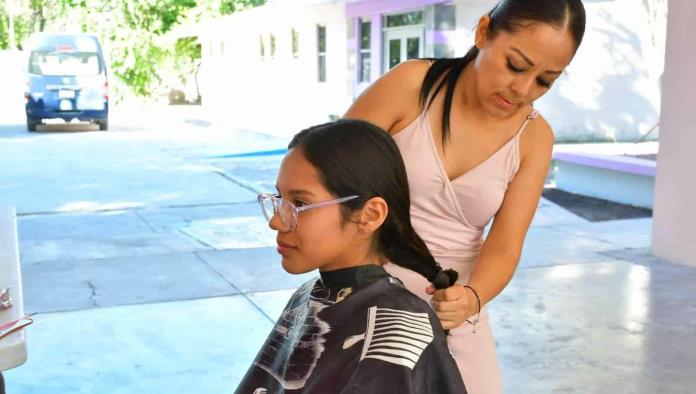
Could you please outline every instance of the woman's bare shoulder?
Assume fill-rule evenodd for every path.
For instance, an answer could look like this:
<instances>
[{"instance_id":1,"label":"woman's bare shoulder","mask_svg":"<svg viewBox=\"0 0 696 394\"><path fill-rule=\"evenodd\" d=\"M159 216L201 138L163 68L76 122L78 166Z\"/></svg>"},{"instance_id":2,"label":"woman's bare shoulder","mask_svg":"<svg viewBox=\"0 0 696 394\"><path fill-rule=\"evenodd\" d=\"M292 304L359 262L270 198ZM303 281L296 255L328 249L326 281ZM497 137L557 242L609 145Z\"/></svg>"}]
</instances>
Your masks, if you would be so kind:
<instances>
[{"instance_id":1,"label":"woman's bare shoulder","mask_svg":"<svg viewBox=\"0 0 696 394\"><path fill-rule=\"evenodd\" d=\"M405 84L410 89L415 89L419 91L426 73L430 67L432 61L425 59L414 59L401 63L385 74L385 76L389 75Z\"/></svg>"},{"instance_id":2,"label":"woman's bare shoulder","mask_svg":"<svg viewBox=\"0 0 696 394\"><path fill-rule=\"evenodd\" d=\"M355 101L343 117L367 120L391 132L394 125L398 123L415 112L417 115L419 108L419 99L421 84L431 64L426 60L411 60L398 65L381 77L364 91Z\"/></svg>"},{"instance_id":3,"label":"woman's bare shoulder","mask_svg":"<svg viewBox=\"0 0 696 394\"><path fill-rule=\"evenodd\" d=\"M549 156L553 148L554 140L554 134L551 126L541 114L539 114L531 121L529 123L520 140L522 153L522 158L530 155L535 156L541 155L544 156Z\"/></svg>"},{"instance_id":4,"label":"woman's bare shoulder","mask_svg":"<svg viewBox=\"0 0 696 394\"><path fill-rule=\"evenodd\" d=\"M553 138L553 131L551 126L548 122L543 115L538 113L537 115L530 124L529 127L533 134L534 134L538 137Z\"/></svg>"}]
</instances>

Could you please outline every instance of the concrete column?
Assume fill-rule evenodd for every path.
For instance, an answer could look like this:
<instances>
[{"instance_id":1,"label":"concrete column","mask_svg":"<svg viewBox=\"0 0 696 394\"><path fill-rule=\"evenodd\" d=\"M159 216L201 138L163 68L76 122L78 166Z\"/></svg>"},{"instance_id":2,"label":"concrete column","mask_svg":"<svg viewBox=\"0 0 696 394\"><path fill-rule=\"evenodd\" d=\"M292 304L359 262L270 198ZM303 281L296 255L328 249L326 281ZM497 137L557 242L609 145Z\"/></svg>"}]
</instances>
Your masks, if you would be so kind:
<instances>
[{"instance_id":1,"label":"concrete column","mask_svg":"<svg viewBox=\"0 0 696 394\"><path fill-rule=\"evenodd\" d=\"M652 251L656 256L675 262L696 267L696 113L693 108L696 103L696 53L693 39L696 35L696 1L669 0L665 68L662 80L662 99L660 123L660 137L653 218Z\"/></svg>"}]
</instances>

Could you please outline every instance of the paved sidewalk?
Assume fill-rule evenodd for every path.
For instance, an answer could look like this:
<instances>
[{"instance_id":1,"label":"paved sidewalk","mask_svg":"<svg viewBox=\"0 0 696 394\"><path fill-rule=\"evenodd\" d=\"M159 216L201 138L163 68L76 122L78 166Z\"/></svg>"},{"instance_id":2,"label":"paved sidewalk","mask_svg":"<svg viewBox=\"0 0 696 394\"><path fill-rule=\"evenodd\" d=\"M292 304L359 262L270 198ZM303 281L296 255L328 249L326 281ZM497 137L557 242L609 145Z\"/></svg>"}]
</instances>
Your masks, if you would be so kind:
<instances>
[{"instance_id":1,"label":"paved sidewalk","mask_svg":"<svg viewBox=\"0 0 696 394\"><path fill-rule=\"evenodd\" d=\"M122 119L113 133L26 133L9 124L1 130L0 153L4 177L0 189L0 202L17 205L26 312L39 312L28 332L29 360L24 366L5 372L8 393L232 393L293 290L314 275L292 276L281 270L272 232L266 228L254 199L257 192L272 190L281 156L231 157L227 154L284 147L285 141L255 133L227 132L204 126L194 107L172 109L152 108L153 119L165 119L148 130L134 130ZM657 260L649 254L651 218L591 223L543 199L528 235L518 272L506 290L490 305L506 393L691 393L696 385L696 354L693 350L696 321L696 269Z\"/></svg>"},{"instance_id":2,"label":"paved sidewalk","mask_svg":"<svg viewBox=\"0 0 696 394\"><path fill-rule=\"evenodd\" d=\"M123 214L110 228L116 233L136 231L143 222L155 229L180 228L182 237L165 244L143 245L148 254L128 260L110 259L108 247L99 258L74 262L80 257L44 260L36 255L24 256L27 310L41 312L28 332L29 360L24 366L5 373L9 393L131 393L168 392L224 393L233 391L294 288L313 275L291 276L280 269L271 237L256 237L254 247L233 240L225 230L232 227L219 220L234 216L228 207L209 207L184 217L166 209ZM649 253L651 219L590 223L547 201L542 201L527 241L518 273L505 292L490 306L507 393L650 393L654 392L691 393L696 382L696 355L693 351L696 301L693 297L696 269L655 260ZM246 225L252 235L266 231L252 203L233 207L248 214ZM20 233L40 224L27 218L21 221ZM53 265L52 275L42 274L42 265ZM55 257L46 245L43 256ZM207 244L204 250L186 245Z\"/></svg>"}]
</instances>

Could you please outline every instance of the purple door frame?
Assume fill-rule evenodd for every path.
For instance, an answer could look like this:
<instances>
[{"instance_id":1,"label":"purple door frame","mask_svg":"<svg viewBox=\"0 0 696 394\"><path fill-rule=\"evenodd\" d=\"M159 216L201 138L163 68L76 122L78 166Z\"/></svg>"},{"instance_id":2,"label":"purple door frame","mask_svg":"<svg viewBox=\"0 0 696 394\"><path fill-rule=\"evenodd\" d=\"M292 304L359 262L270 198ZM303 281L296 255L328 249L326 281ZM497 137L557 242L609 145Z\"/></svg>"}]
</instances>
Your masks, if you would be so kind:
<instances>
[{"instance_id":1,"label":"purple door frame","mask_svg":"<svg viewBox=\"0 0 696 394\"><path fill-rule=\"evenodd\" d=\"M416 8L421 8L430 5L451 2L448 0L366 0L362 1L356 2L346 4L346 13L348 18L357 17L363 17L375 15L381 15L387 13L393 13Z\"/></svg>"},{"instance_id":2,"label":"purple door frame","mask_svg":"<svg viewBox=\"0 0 696 394\"><path fill-rule=\"evenodd\" d=\"M370 78L373 82L381 76L383 56L382 57L383 45L382 41L383 19L383 14L395 13L412 9L425 7L431 5L451 2L451 0L365 0L346 4L346 16L349 18L355 18L355 28L357 33L354 42L349 42L349 48L356 48L356 71L359 79L360 67L359 55L360 41L360 18L369 18L371 22L371 73ZM431 32L426 34L426 38L434 43L446 43L449 38L449 34L442 32Z\"/></svg>"}]
</instances>

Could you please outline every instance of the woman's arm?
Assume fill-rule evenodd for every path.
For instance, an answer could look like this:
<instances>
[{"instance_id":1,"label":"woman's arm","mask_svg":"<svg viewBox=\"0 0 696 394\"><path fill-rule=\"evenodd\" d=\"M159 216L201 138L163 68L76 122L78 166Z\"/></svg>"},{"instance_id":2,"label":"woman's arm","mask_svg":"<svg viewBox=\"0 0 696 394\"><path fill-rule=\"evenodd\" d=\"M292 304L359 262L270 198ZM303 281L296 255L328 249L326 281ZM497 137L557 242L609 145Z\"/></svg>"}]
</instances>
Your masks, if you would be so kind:
<instances>
[{"instance_id":1,"label":"woman's arm","mask_svg":"<svg viewBox=\"0 0 696 394\"><path fill-rule=\"evenodd\" d=\"M553 134L548 124L540 116L528 125L521 138L520 151L524 153L518 172L513 180L509 185L502 204L494 219L491 229L482 247L480 256L469 279L468 285L475 289L480 298L481 306L486 304L501 292L510 281L519 261L525 237L537 208L550 163L553 146ZM476 297L471 290L460 286L454 286L447 289L434 292L433 304L445 329L457 327L477 312L477 302Z\"/></svg>"},{"instance_id":2,"label":"woman's arm","mask_svg":"<svg viewBox=\"0 0 696 394\"><path fill-rule=\"evenodd\" d=\"M419 92L424 77L429 67L429 62L422 60L413 60L399 64L381 77L371 85L358 97L345 114L343 118L358 119L370 122L384 129L392 134L401 130L399 124L405 121L411 121L419 112Z\"/></svg>"},{"instance_id":3,"label":"woman's arm","mask_svg":"<svg viewBox=\"0 0 696 394\"><path fill-rule=\"evenodd\" d=\"M524 136L529 138L522 139L521 144L528 143L527 152L514 179L509 186L502 205L495 218L489 233L483 245L480 258L469 280L469 284L477 290L483 304L488 302L501 292L510 280L518 264L526 234L536 211L550 164L553 146L553 133L543 118L537 118L537 125L524 132L531 132Z\"/></svg>"}]
</instances>

